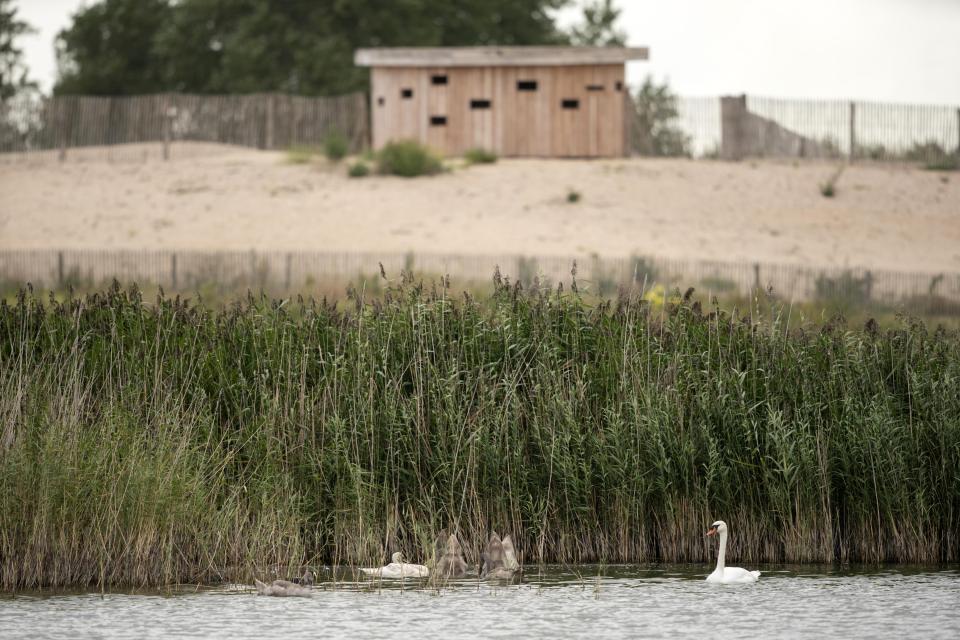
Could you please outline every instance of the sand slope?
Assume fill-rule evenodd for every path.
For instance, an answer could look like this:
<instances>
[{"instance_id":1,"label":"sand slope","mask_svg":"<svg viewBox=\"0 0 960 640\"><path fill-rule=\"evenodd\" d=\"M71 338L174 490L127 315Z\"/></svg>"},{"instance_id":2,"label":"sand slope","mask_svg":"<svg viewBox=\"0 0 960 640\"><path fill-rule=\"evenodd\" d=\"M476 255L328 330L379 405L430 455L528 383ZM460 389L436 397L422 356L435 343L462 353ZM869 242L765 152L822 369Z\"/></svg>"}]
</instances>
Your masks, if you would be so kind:
<instances>
[{"instance_id":1,"label":"sand slope","mask_svg":"<svg viewBox=\"0 0 960 640\"><path fill-rule=\"evenodd\" d=\"M821 266L844 265L919 271L960 271L960 176L895 166L855 166L844 171L834 199L822 198L817 187L836 169L834 163L726 162L653 159L574 161L552 160L502 160L495 165L471 167L436 177L411 180L385 177L348 180L343 166L286 164L284 153L231 150L217 155L148 162L0 162L0 248L95 248L274 249L548 255L652 255L664 257L767 261ZM583 196L575 205L565 201L571 188Z\"/></svg>"}]
</instances>

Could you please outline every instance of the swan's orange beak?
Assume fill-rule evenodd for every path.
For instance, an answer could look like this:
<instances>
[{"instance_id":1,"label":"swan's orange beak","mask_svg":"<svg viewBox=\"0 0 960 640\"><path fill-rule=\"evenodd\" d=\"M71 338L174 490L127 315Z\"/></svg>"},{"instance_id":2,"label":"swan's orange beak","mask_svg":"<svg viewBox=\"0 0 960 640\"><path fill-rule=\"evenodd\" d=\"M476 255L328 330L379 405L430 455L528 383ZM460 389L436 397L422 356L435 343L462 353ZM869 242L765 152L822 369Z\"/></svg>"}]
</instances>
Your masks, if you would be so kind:
<instances>
[{"instance_id":1,"label":"swan's orange beak","mask_svg":"<svg viewBox=\"0 0 960 640\"><path fill-rule=\"evenodd\" d=\"M717 533L717 529L716 527L712 527L706 532L706 536L711 537L709 536L713 536Z\"/></svg>"}]
</instances>

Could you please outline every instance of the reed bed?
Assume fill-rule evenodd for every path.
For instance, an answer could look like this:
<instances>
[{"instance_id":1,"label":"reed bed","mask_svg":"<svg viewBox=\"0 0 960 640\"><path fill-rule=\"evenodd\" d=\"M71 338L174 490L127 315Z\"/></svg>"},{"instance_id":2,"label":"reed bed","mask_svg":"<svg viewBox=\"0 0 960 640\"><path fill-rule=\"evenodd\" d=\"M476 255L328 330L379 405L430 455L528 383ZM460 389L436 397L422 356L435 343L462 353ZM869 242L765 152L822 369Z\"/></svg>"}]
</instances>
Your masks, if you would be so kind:
<instances>
[{"instance_id":1,"label":"reed bed","mask_svg":"<svg viewBox=\"0 0 960 640\"><path fill-rule=\"evenodd\" d=\"M152 585L237 579L262 566L378 563L393 549L420 560L441 528L458 533L472 562L491 529L511 533L526 562L708 562L714 552L702 532L719 517L732 525L731 556L741 562L954 562L960 560L960 340L956 333L908 322L892 329L851 329L835 322L807 332L790 329L786 318L703 310L690 301L654 310L638 296L590 305L573 288L527 291L498 277L490 300L451 296L447 283L425 286L406 277L370 303L354 292L349 310L325 301L249 298L219 312L162 296L147 303L136 289L113 289L79 299L44 301L27 292L0 308L0 587Z\"/></svg>"}]
</instances>

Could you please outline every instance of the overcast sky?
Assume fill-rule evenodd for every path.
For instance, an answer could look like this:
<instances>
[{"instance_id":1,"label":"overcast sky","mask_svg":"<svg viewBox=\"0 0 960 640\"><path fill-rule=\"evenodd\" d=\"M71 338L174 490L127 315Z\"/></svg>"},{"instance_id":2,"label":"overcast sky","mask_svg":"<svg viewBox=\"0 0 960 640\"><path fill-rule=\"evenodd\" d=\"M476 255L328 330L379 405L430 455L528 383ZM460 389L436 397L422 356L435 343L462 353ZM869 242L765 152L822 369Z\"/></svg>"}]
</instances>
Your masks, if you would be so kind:
<instances>
[{"instance_id":1,"label":"overcast sky","mask_svg":"<svg viewBox=\"0 0 960 640\"><path fill-rule=\"evenodd\" d=\"M941 104L960 104L960 0L620 0L616 3L624 9L621 24L628 34L629 44L650 46L652 58L646 63L630 63L627 80L637 84L649 72L659 79L667 78L678 93L691 96L745 93L777 97L832 98ZM91 4L93 0L16 0L20 17L31 23L39 32L22 40L31 74L48 91L56 74L53 40L58 31L70 24L70 15L83 4ZM558 18L564 27L577 19L579 9L565 9Z\"/></svg>"}]
</instances>

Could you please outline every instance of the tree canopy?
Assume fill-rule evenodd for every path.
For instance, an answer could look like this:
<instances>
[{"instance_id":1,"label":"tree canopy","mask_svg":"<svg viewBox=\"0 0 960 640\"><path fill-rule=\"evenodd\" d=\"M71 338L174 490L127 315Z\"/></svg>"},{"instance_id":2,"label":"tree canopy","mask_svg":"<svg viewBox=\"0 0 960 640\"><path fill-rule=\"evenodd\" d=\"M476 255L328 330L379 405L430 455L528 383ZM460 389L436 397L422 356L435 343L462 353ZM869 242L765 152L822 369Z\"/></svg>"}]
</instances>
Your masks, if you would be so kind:
<instances>
[{"instance_id":1,"label":"tree canopy","mask_svg":"<svg viewBox=\"0 0 960 640\"><path fill-rule=\"evenodd\" d=\"M634 124L631 130L631 149L641 155L654 156L690 156L690 137L676 124L680 114L678 107L678 99L666 83L658 84L649 75L632 97L634 109Z\"/></svg>"},{"instance_id":2,"label":"tree canopy","mask_svg":"<svg viewBox=\"0 0 960 640\"><path fill-rule=\"evenodd\" d=\"M73 18L73 24L57 36L57 57L60 76L54 90L59 93L124 94L155 92L164 88L160 68L152 51L154 39L170 18L173 11L169 0L108 0L79 9Z\"/></svg>"},{"instance_id":3,"label":"tree canopy","mask_svg":"<svg viewBox=\"0 0 960 640\"><path fill-rule=\"evenodd\" d=\"M571 30L570 36L574 44L586 46L625 46L627 36L625 32L617 28L616 24L621 13L620 9L614 6L612 0L593 0L584 6L582 24L574 26Z\"/></svg>"},{"instance_id":4,"label":"tree canopy","mask_svg":"<svg viewBox=\"0 0 960 640\"><path fill-rule=\"evenodd\" d=\"M353 66L353 54L356 48L384 46L443 46L569 44L610 44L623 42L623 34L614 28L617 15L609 0L586 6L583 26L566 33L557 27L552 14L571 0L320 0L103 0L80 9L74 16L72 25L60 33L57 40L59 75L56 93L91 94L128 94L163 91L207 93L232 93L280 91L309 95L336 94L367 88L367 70Z\"/></svg>"},{"instance_id":5,"label":"tree canopy","mask_svg":"<svg viewBox=\"0 0 960 640\"><path fill-rule=\"evenodd\" d=\"M17 46L16 41L19 37L33 32L32 28L24 21L17 17L17 10L13 5L11 0L0 0L0 102L5 102L24 89L35 86L27 77L27 70L23 63L23 51Z\"/></svg>"}]
</instances>

